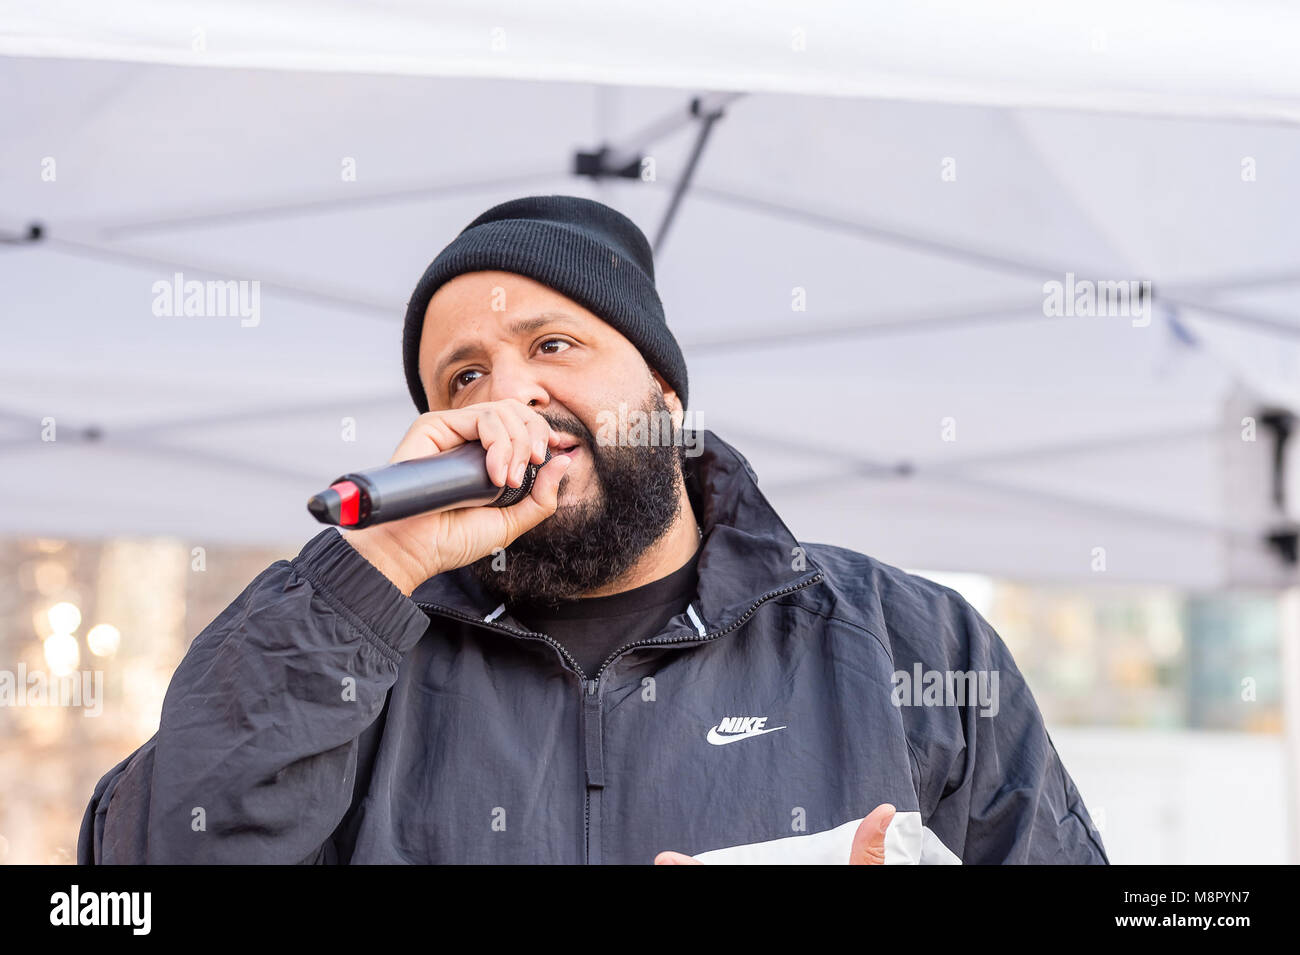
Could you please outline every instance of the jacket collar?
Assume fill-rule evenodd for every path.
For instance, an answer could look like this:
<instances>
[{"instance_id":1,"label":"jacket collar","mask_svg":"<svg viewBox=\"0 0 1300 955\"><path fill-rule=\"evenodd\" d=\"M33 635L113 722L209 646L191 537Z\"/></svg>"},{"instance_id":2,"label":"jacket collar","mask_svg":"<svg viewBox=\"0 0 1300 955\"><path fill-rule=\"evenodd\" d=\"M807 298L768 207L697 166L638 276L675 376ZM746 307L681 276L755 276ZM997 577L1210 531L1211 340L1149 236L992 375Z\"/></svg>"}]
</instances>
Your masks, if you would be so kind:
<instances>
[{"instance_id":1,"label":"jacket collar","mask_svg":"<svg viewBox=\"0 0 1300 955\"><path fill-rule=\"evenodd\" d=\"M686 459L688 493L703 535L698 567L698 599L692 603L707 634L734 625L758 603L780 591L805 586L820 576L820 568L809 558L757 486L757 478L748 462L736 449L706 429L688 446L701 452ZM499 604L465 567L428 579L411 596L418 603L434 605L470 618L490 618Z\"/></svg>"}]
</instances>

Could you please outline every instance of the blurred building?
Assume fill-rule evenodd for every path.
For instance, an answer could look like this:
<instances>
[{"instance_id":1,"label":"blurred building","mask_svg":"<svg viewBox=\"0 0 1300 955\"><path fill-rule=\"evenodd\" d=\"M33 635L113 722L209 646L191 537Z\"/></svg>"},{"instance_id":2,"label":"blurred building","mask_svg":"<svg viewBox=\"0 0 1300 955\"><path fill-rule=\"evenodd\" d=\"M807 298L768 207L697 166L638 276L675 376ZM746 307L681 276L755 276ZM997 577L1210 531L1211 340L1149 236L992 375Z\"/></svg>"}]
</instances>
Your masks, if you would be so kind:
<instances>
[{"instance_id":1,"label":"blurred building","mask_svg":"<svg viewBox=\"0 0 1300 955\"><path fill-rule=\"evenodd\" d=\"M0 671L25 676L28 686L79 677L82 687L102 687L100 700L83 693L78 705L46 705L31 697L0 708L0 863L72 863L81 819L98 778L155 733L168 683L191 640L271 561L290 555L264 550L204 548L167 540L116 540L101 542L21 540L0 543Z\"/></svg>"},{"instance_id":2,"label":"blurred building","mask_svg":"<svg viewBox=\"0 0 1300 955\"><path fill-rule=\"evenodd\" d=\"M1278 601L1270 595L1246 593L1185 595L1169 589L1120 586L1082 588L1025 584L972 575L920 572L962 592L1003 637L1023 673L1116 861L1208 861L1188 847L1202 810L1184 800L1191 770L1208 773L1212 784L1194 787L1213 802L1216 778L1233 778L1259 801L1253 824L1284 830L1280 734L1282 718ZM212 547L166 539L87 541L29 539L0 542L0 671L98 676L103 698L74 705L5 705L0 710L0 859L9 863L71 863L83 813L98 778L155 733L168 683L191 641L266 566L297 551ZM1217 861L1281 861L1279 846L1226 846Z\"/></svg>"}]
</instances>

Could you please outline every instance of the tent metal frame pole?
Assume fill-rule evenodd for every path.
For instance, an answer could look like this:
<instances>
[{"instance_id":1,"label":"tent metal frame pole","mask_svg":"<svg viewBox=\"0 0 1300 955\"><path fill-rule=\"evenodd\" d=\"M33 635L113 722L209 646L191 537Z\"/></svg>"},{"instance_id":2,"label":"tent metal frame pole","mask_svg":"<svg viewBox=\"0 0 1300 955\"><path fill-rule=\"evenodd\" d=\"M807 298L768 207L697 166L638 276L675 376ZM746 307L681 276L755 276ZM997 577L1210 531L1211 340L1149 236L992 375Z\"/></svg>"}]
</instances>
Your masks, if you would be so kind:
<instances>
[{"instance_id":1,"label":"tent metal frame pole","mask_svg":"<svg viewBox=\"0 0 1300 955\"><path fill-rule=\"evenodd\" d=\"M131 453L179 458L188 463L206 463L218 467L235 469L245 473L260 473L277 478L308 482L321 480L319 475L309 475L291 468L286 468L193 447L180 447L150 440L142 436L147 429L114 431L110 439L97 425L74 427L65 423L59 426L60 438L53 443L56 447L82 446L95 444ZM0 440L0 452L31 449L34 443L31 438Z\"/></svg>"},{"instance_id":2,"label":"tent metal frame pole","mask_svg":"<svg viewBox=\"0 0 1300 955\"><path fill-rule=\"evenodd\" d=\"M0 246L24 246L39 242L44 236L44 228L40 223L32 222L20 233L0 232Z\"/></svg>"},{"instance_id":3,"label":"tent metal frame pole","mask_svg":"<svg viewBox=\"0 0 1300 955\"><path fill-rule=\"evenodd\" d=\"M218 426L240 423L251 420L263 423L274 419L309 415L319 417L338 410L355 411L367 407L390 407L396 398L394 394L328 399L320 402L291 404L267 408L243 409L225 413L159 420L114 430L108 437L115 439L120 436L136 437L159 434L186 428Z\"/></svg>"},{"instance_id":4,"label":"tent metal frame pole","mask_svg":"<svg viewBox=\"0 0 1300 955\"><path fill-rule=\"evenodd\" d=\"M1241 529L1209 522L1150 512L1008 484L1004 482L979 478L960 473L961 461L949 467L926 465L901 460L890 462L841 452L831 456L845 467L844 473L833 473L768 485L764 490L797 491L829 482L839 484L855 478L930 480L996 493L1013 495L1021 500L1036 500L1054 507L1091 514L1098 514L1196 532L1208 532L1253 544L1264 545L1259 537ZM747 440L779 446L784 453L801 452L826 458L825 449L783 436L778 443L773 437L752 433L746 436ZM1053 454L1066 453L1062 445L1050 449ZM1133 441L1151 438L1146 435L1132 437Z\"/></svg>"},{"instance_id":5,"label":"tent metal frame pole","mask_svg":"<svg viewBox=\"0 0 1300 955\"><path fill-rule=\"evenodd\" d=\"M603 145L599 153L603 154L606 171L624 169L631 165L640 163L648 147L696 121L701 113L720 112L732 103L748 94L741 92L728 93L704 94L692 98L685 110L678 108L650 123L637 132L621 138L621 145Z\"/></svg>"},{"instance_id":6,"label":"tent metal frame pole","mask_svg":"<svg viewBox=\"0 0 1300 955\"><path fill-rule=\"evenodd\" d=\"M919 470L909 473L894 469L868 467L854 471L768 485L766 491L798 492L825 483L834 483L842 486L847 479L857 478L927 480L1013 497L1019 502L1034 501L1056 510L1091 516L1103 516L1126 521L1197 533L1206 533L1252 545L1263 544L1258 536L1229 526L1134 509L989 480L977 479L954 473Z\"/></svg>"},{"instance_id":7,"label":"tent metal frame pole","mask_svg":"<svg viewBox=\"0 0 1300 955\"><path fill-rule=\"evenodd\" d=\"M348 190L348 194L310 197L281 203L235 208L217 206L169 216L107 224L95 228L96 233L106 240L168 230L237 224L254 221L333 212L341 209L430 200L554 180L564 175L563 168L520 171L478 179L408 186L368 192Z\"/></svg>"},{"instance_id":8,"label":"tent metal frame pole","mask_svg":"<svg viewBox=\"0 0 1300 955\"><path fill-rule=\"evenodd\" d=\"M1227 292L1271 287L1281 285L1288 285L1300 283L1300 270L1288 269L1270 272L1262 272L1221 277L1199 282L1180 282L1178 288L1184 292L1193 294Z\"/></svg>"},{"instance_id":9,"label":"tent metal frame pole","mask_svg":"<svg viewBox=\"0 0 1300 955\"><path fill-rule=\"evenodd\" d=\"M269 408L248 409L212 415L166 419L121 428L107 429L99 425L72 426L65 423L60 426L63 444L96 444L142 453L154 453L165 456L183 455L189 460L203 459L220 466L241 467L279 477L311 480L304 473L198 449L174 447L158 440L159 436L179 430L240 423L252 419L262 422L286 417L327 414L331 408L353 411L365 407L381 407L393 404L394 395L368 395L319 403L302 403ZM0 407L0 421L29 426L35 418ZM31 447L31 438L0 440L0 451Z\"/></svg>"},{"instance_id":10,"label":"tent metal frame pole","mask_svg":"<svg viewBox=\"0 0 1300 955\"><path fill-rule=\"evenodd\" d=\"M1105 275L1107 271L1090 268L1061 268L1058 264L1032 261L1008 254L982 251L945 238L906 231L897 227L851 219L799 207L783 202L696 183L691 189L695 195L718 202L786 218L799 220L823 229L846 232L989 269L1041 279L1045 277L1075 273L1078 282ZM1242 324L1287 336L1300 337L1300 325L1277 316L1185 298L1175 285L1168 288L1151 279L1155 299L1185 309L1198 312L1212 319L1235 324Z\"/></svg>"},{"instance_id":11,"label":"tent metal frame pole","mask_svg":"<svg viewBox=\"0 0 1300 955\"><path fill-rule=\"evenodd\" d=\"M717 351L733 354L737 351L808 344L812 342L839 339L859 339L911 334L928 334L947 326L962 328L1018 322L1045 323L1063 321L1064 317L1042 316L1040 304L1026 304L1022 299L965 310L947 309L931 313L896 314L865 322L854 323L850 320L834 320L801 324L797 329L717 336L712 338L679 339L683 349L693 355Z\"/></svg>"},{"instance_id":12,"label":"tent metal frame pole","mask_svg":"<svg viewBox=\"0 0 1300 955\"><path fill-rule=\"evenodd\" d=\"M267 476L304 484L308 489L329 479L318 474L313 475L299 470L189 446L181 447L151 441L127 439L112 442L113 447L128 452L168 458L176 458L187 464L201 464L218 468L229 468L242 473L259 472Z\"/></svg>"},{"instance_id":13,"label":"tent metal frame pole","mask_svg":"<svg viewBox=\"0 0 1300 955\"><path fill-rule=\"evenodd\" d=\"M683 174L677 181L652 245L655 256L660 254L671 226L686 192L692 181L704 149L714 125L725 113L725 108L721 105L711 109L706 109L701 99L697 98L691 104L691 114L701 119L701 125Z\"/></svg>"},{"instance_id":14,"label":"tent metal frame pole","mask_svg":"<svg viewBox=\"0 0 1300 955\"><path fill-rule=\"evenodd\" d=\"M1213 437L1219 432L1215 427L1186 428L1180 431L1165 430L1116 436L1102 439L1013 448L1003 451L953 460L935 461L900 459L889 461L847 453L827 454L825 449L806 442L792 441L783 436L778 440L767 434L738 430L727 424L726 432L742 434L746 440L787 450L797 450L824 460L834 460L851 467L865 466L878 472L906 476L914 473L940 475L967 469L1027 460L1031 461L1124 448L1137 444L1153 444Z\"/></svg>"},{"instance_id":15,"label":"tent metal frame pole","mask_svg":"<svg viewBox=\"0 0 1300 955\"><path fill-rule=\"evenodd\" d=\"M159 256L124 250L82 239L51 236L45 241L52 251L113 263L194 273L224 280L238 274L242 269L227 268L217 264L169 259ZM396 322L402 318L403 305L364 300L339 293L333 293L294 284L288 280L273 277L257 279L261 287L314 305L341 308Z\"/></svg>"}]
</instances>

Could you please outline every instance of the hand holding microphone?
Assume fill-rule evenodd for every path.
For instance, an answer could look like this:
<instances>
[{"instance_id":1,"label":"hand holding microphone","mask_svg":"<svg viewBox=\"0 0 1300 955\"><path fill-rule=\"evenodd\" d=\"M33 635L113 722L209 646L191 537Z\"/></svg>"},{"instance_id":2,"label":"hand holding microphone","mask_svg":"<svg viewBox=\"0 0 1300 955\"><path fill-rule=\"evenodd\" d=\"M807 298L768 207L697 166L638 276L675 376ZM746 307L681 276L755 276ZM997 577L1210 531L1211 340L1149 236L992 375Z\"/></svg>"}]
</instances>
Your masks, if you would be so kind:
<instances>
[{"instance_id":1,"label":"hand holding microphone","mask_svg":"<svg viewBox=\"0 0 1300 955\"><path fill-rule=\"evenodd\" d=\"M559 482L572 459L558 452L566 443L537 412L513 398L420 415L390 458L390 465L411 462L402 468L360 473L352 483L356 494L339 484L313 499L312 512L327 523L350 524L360 529L345 530L345 539L408 596L425 579L472 562L509 544L556 511ZM434 472L430 455L442 455L476 440L487 453L470 448L438 467L442 497L430 496L422 481ZM377 491L379 524L361 520L368 474L375 476L370 489ZM531 489L523 488L531 466L537 466ZM499 499L502 506L469 506ZM430 512L429 505L455 508Z\"/></svg>"}]
</instances>

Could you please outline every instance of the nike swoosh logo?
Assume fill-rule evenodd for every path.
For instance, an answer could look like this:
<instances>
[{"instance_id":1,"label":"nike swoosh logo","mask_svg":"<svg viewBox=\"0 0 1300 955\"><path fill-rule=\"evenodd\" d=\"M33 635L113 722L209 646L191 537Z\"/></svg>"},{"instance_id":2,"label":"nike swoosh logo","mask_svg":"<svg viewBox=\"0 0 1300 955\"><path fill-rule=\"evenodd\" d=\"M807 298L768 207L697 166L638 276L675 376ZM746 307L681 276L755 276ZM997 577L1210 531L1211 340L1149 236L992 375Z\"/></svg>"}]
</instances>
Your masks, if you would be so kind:
<instances>
[{"instance_id":1,"label":"nike swoosh logo","mask_svg":"<svg viewBox=\"0 0 1300 955\"><path fill-rule=\"evenodd\" d=\"M706 737L708 742L714 745L723 745L737 741L773 732L787 728L786 726L751 731L742 733L722 735L717 732L719 727L715 726L709 730Z\"/></svg>"}]
</instances>

